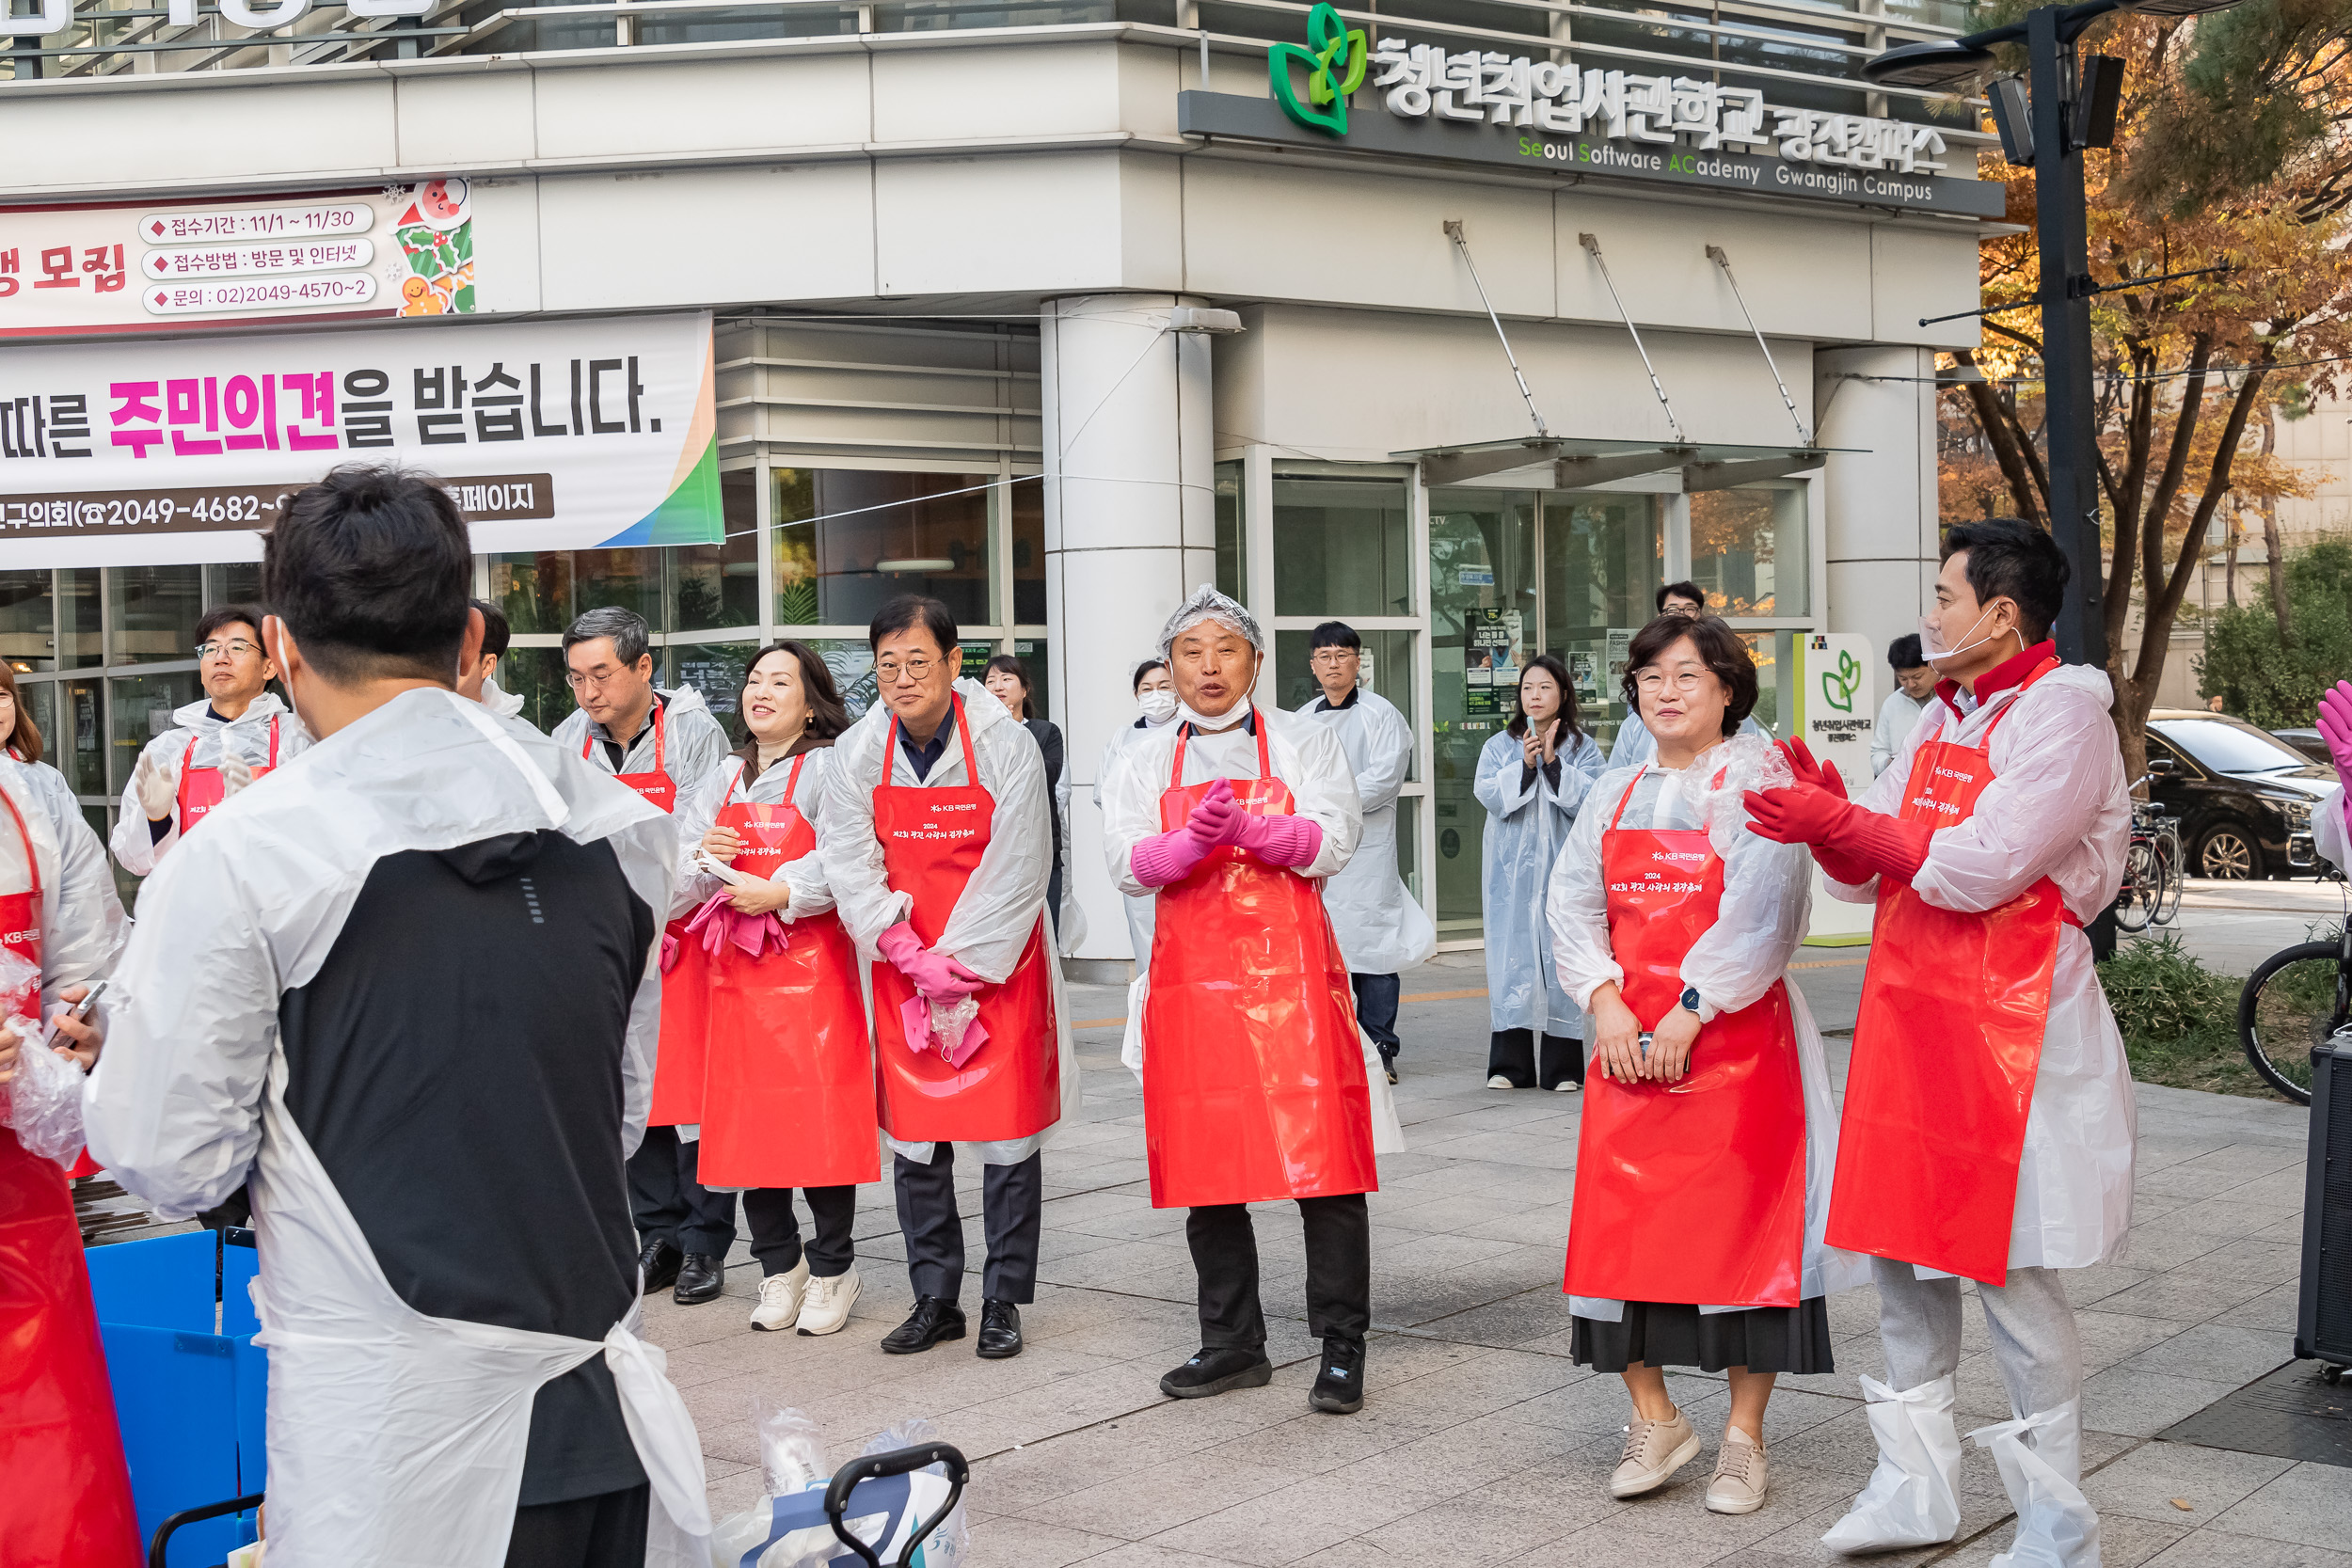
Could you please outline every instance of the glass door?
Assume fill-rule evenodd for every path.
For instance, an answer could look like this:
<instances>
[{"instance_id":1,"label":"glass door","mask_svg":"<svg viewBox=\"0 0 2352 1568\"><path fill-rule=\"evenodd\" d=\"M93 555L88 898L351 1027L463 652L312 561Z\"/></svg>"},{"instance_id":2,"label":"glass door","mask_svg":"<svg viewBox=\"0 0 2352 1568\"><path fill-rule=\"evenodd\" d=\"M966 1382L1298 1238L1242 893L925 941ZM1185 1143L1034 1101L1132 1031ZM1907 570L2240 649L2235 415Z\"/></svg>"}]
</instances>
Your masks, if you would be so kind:
<instances>
[{"instance_id":1,"label":"glass door","mask_svg":"<svg viewBox=\"0 0 2352 1568\"><path fill-rule=\"evenodd\" d=\"M1657 592L1663 582L1663 539L1658 497L1638 494L1555 493L1543 498L1544 634L1541 645L1567 664L1576 696L1580 725L1609 748L1629 712L1621 695L1626 654L1633 634L1654 616Z\"/></svg>"},{"instance_id":2,"label":"glass door","mask_svg":"<svg viewBox=\"0 0 2352 1568\"><path fill-rule=\"evenodd\" d=\"M1541 635L1536 544L1537 498L1531 492L1463 488L1432 491L1429 502L1429 524L1436 896L1435 917L1441 942L1475 941L1483 935L1482 851L1486 814L1473 794L1478 757L1489 737L1508 721L1515 702L1517 672Z\"/></svg>"}]
</instances>

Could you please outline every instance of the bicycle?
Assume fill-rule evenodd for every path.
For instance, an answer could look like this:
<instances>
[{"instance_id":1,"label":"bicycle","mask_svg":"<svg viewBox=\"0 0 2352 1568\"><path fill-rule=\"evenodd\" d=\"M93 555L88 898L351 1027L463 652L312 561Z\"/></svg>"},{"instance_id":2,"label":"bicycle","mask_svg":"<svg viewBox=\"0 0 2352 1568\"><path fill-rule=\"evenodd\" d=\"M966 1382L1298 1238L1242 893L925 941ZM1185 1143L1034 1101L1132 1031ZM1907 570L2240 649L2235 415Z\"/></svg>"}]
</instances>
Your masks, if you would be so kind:
<instances>
[{"instance_id":1,"label":"bicycle","mask_svg":"<svg viewBox=\"0 0 2352 1568\"><path fill-rule=\"evenodd\" d=\"M2352 1020L2352 919L2345 919L2331 937L2293 945L2265 960L2249 978L2240 997L2238 1027L2245 1054L2258 1074L2290 1100L2308 1105L2312 1097L2312 1051Z\"/></svg>"},{"instance_id":2,"label":"bicycle","mask_svg":"<svg viewBox=\"0 0 2352 1568\"><path fill-rule=\"evenodd\" d=\"M2176 820L2164 808L2153 802L2133 801L2132 821L2123 879L2114 904L2117 925L2122 931L2137 933L2154 924L2169 924L2177 917L2184 880L2181 849Z\"/></svg>"}]
</instances>

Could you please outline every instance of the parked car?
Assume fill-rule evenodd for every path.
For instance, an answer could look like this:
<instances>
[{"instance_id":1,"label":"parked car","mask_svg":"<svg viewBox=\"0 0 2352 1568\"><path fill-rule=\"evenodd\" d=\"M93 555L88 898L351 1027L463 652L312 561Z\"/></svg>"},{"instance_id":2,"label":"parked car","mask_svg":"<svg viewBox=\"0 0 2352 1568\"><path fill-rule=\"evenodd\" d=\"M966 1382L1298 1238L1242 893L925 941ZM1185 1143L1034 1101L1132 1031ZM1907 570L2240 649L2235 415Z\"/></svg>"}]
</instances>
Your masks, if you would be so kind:
<instances>
[{"instance_id":1,"label":"parked car","mask_svg":"<svg viewBox=\"0 0 2352 1568\"><path fill-rule=\"evenodd\" d=\"M2303 727L2275 730L2270 733L2317 764L2332 767L2332 758L2325 740L2316 728Z\"/></svg>"},{"instance_id":2,"label":"parked car","mask_svg":"<svg viewBox=\"0 0 2352 1568\"><path fill-rule=\"evenodd\" d=\"M2310 832L2313 803L2336 783L2333 768L2316 764L2286 741L2242 720L2204 711L2159 708L2150 715L2148 748L2153 799L2177 817L2191 876L2236 879L2316 874L2321 868Z\"/></svg>"}]
</instances>

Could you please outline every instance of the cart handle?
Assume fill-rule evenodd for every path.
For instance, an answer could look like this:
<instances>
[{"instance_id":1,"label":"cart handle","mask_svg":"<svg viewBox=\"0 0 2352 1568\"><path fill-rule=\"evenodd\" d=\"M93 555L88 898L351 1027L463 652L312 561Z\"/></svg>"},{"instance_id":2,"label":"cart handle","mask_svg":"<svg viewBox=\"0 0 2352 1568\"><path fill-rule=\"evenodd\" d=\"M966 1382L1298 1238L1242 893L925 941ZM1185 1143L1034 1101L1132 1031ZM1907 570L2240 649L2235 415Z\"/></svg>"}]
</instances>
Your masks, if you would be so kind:
<instances>
[{"instance_id":1,"label":"cart handle","mask_svg":"<svg viewBox=\"0 0 2352 1568\"><path fill-rule=\"evenodd\" d=\"M932 1443L858 1458L842 1466L833 1477L824 1497L824 1510L834 1533L871 1568L885 1568L877 1553L846 1528L847 1507L853 1489L862 1481L922 1470L935 1464L945 1465L952 1488L937 1513L915 1528L893 1568L911 1568L916 1547L953 1513L969 1477L968 1464L960 1450L946 1443Z\"/></svg>"},{"instance_id":2,"label":"cart handle","mask_svg":"<svg viewBox=\"0 0 2352 1568\"><path fill-rule=\"evenodd\" d=\"M188 1525L240 1513L262 1506L266 1494L254 1494L172 1513L161 1522L153 1537L148 1556L149 1568L167 1568L167 1549L169 1537L178 1529Z\"/></svg>"}]
</instances>

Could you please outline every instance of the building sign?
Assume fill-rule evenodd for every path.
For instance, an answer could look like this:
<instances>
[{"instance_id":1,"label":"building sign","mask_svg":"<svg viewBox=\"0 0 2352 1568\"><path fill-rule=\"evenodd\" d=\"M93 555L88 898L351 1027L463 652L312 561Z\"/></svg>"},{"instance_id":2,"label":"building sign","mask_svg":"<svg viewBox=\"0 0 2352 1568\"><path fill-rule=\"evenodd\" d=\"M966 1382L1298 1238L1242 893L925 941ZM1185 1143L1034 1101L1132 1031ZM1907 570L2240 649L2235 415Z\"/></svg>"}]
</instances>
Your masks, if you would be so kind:
<instances>
[{"instance_id":1,"label":"building sign","mask_svg":"<svg viewBox=\"0 0 2352 1568\"><path fill-rule=\"evenodd\" d=\"M1836 766L1853 795L1858 798L1872 779L1870 750L1877 705L1874 677L1875 657L1868 639L1858 634L1807 633L1794 637L1797 710L1790 733L1803 739L1816 758ZM1818 866L1808 942L1817 945L1846 945L1867 942L1872 919L1872 906L1850 904L1828 896L1820 888Z\"/></svg>"},{"instance_id":2,"label":"building sign","mask_svg":"<svg viewBox=\"0 0 2352 1568\"><path fill-rule=\"evenodd\" d=\"M1179 94L1182 133L1525 167L1853 203L1998 217L2006 211L2002 186L1975 180L1973 155L1950 152L1936 128L1904 121L1770 104L1761 91L1691 77L1648 75L1479 51L1454 52L1393 37L1370 43L1327 3L1309 13L1310 47L1279 43L1269 49L1269 99L1191 91ZM1376 113L1347 101L1360 87L1378 96Z\"/></svg>"},{"instance_id":3,"label":"building sign","mask_svg":"<svg viewBox=\"0 0 2352 1568\"><path fill-rule=\"evenodd\" d=\"M453 178L417 184L303 196L0 208L0 338L243 325L265 321L465 314L477 309L469 181Z\"/></svg>"},{"instance_id":4,"label":"building sign","mask_svg":"<svg viewBox=\"0 0 2352 1568\"><path fill-rule=\"evenodd\" d=\"M30 567L254 560L285 496L341 463L393 464L443 477L471 524L481 552L719 542L722 537L709 314L652 316L60 344L19 343L0 355L0 565Z\"/></svg>"}]
</instances>

